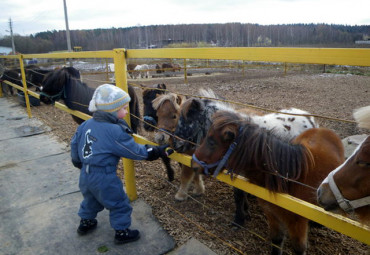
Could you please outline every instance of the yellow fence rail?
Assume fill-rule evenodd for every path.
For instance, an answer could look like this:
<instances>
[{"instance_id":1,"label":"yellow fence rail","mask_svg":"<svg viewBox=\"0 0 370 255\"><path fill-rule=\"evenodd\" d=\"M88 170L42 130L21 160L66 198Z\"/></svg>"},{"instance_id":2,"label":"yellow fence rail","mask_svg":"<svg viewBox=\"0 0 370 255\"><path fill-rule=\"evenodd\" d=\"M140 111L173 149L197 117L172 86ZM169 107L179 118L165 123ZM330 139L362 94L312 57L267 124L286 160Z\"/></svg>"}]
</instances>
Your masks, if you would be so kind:
<instances>
[{"instance_id":1,"label":"yellow fence rail","mask_svg":"<svg viewBox=\"0 0 370 255\"><path fill-rule=\"evenodd\" d=\"M109 51L79 52L42 54L33 54L10 56L0 56L0 58L18 59L22 70L22 75L23 87L18 86L9 82L5 83L24 91L26 98L27 111L31 117L28 94L39 98L38 94L27 89L23 64L23 60L29 58L46 58L50 59L57 58L63 59L86 58L112 58L115 65L115 74L117 86L127 91L127 79L126 58L133 58L131 59L140 58L147 59L154 58L161 59L166 58L173 59L184 59L184 64L189 59L208 59L237 60L292 63L311 64L345 65L354 66L370 66L370 49L355 49L283 48L201 48L191 49L188 48L184 49L162 49L134 50L116 49ZM325 211L321 208L286 194L273 193L263 188L250 183L244 178L238 176L232 180L228 175L222 173L216 178L219 180L293 212L344 234L360 241L370 246L370 228L364 225L345 217ZM128 196L133 201L137 196L135 182L135 176L133 166L133 161L124 159L125 181ZM191 165L191 156L173 153L170 158L188 166ZM55 106L61 109L77 116L83 119L87 119L91 116L75 111L71 110L62 104L56 102ZM154 144L143 137L139 135L134 135L135 141L142 144ZM130 122L127 117L126 121Z\"/></svg>"}]
</instances>

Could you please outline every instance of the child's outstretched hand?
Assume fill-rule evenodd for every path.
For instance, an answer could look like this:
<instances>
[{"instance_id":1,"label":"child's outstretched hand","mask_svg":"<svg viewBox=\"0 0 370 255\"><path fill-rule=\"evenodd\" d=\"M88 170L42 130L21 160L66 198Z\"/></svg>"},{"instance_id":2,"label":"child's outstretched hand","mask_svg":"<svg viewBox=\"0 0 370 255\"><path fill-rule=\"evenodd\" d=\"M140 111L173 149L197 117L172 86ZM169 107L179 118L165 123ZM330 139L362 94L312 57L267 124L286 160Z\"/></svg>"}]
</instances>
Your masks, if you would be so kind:
<instances>
[{"instance_id":1,"label":"child's outstretched hand","mask_svg":"<svg viewBox=\"0 0 370 255\"><path fill-rule=\"evenodd\" d=\"M168 149L169 145L154 146L150 145L145 145L147 148L148 155L147 160L150 161L158 159L160 157L165 158L163 157L167 157L174 152L173 151L173 150L169 148Z\"/></svg>"}]
</instances>

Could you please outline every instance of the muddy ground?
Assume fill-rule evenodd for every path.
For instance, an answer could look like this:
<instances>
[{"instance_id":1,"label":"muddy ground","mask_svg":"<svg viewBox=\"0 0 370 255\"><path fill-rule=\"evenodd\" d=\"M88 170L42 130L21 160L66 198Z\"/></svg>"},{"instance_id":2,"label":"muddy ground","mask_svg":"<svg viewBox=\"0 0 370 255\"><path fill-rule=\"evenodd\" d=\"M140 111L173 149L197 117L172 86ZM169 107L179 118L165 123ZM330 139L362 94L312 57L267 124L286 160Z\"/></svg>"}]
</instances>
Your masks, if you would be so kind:
<instances>
[{"instance_id":1,"label":"muddy ground","mask_svg":"<svg viewBox=\"0 0 370 255\"><path fill-rule=\"evenodd\" d=\"M158 83L165 83L170 91L189 95L196 94L199 88L210 88L229 100L273 110L277 110L283 108L296 107L327 118L315 118L320 125L334 130L343 138L352 135L366 133L366 130L359 130L353 122L352 110L370 104L370 77L344 74L325 74L318 72L288 72L286 76L282 70L268 70L254 69L247 70L244 75L240 72L236 72L189 76L187 85L182 76L159 79L152 79L131 80L135 84L141 84L150 85ZM206 193L203 197L190 198L184 202L175 202L174 197L179 185L180 168L176 162L172 163L176 171L175 180L171 183L167 182L164 165L158 160L154 162L135 161L138 195L152 206L154 214L163 226L174 239L179 246L192 237L196 238L218 254L269 254L268 228L265 218L254 197L249 198L252 220L246 223L245 227L239 230L234 230L229 226L233 217L234 207L232 188L212 178L205 178ZM308 254L366 254L370 247L339 233L324 227L312 227L309 233L309 243ZM77 126L72 120L70 115L50 106L43 105L33 109L32 114L51 127L51 132L63 142L69 142ZM85 82L93 87L102 83L103 76L83 76ZM287 254L292 254L287 240L284 250ZM152 135L142 130L140 134L152 140ZM137 88L138 95L141 99L141 90ZM118 173L123 176L122 169Z\"/></svg>"}]
</instances>

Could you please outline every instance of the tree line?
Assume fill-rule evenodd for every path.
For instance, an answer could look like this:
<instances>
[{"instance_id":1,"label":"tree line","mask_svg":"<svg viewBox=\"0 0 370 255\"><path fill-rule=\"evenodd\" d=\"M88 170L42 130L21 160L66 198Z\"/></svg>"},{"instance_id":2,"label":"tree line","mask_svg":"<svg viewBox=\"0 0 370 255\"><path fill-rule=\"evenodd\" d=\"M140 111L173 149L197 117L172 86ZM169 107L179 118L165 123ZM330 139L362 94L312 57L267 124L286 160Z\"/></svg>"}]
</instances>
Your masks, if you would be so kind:
<instances>
[{"instance_id":1,"label":"tree line","mask_svg":"<svg viewBox=\"0 0 370 255\"><path fill-rule=\"evenodd\" d=\"M193 43L201 43L205 46L232 47L365 47L356 45L355 40L361 40L370 34L370 26L366 25L360 26L337 25L331 24L302 24L268 25L233 23L228 23L224 24L196 24L140 26L123 28L97 29L83 30L71 30L70 33L72 47L79 46L84 50L90 51L101 50L110 50L114 48L123 48L132 49L154 47L167 47L172 43L180 44ZM66 30L57 30L35 33L34 35L26 36L14 35L16 51L24 54L35 53L45 53L53 51L67 50ZM0 41L1 46L11 47L11 40L10 36L4 36Z\"/></svg>"}]
</instances>

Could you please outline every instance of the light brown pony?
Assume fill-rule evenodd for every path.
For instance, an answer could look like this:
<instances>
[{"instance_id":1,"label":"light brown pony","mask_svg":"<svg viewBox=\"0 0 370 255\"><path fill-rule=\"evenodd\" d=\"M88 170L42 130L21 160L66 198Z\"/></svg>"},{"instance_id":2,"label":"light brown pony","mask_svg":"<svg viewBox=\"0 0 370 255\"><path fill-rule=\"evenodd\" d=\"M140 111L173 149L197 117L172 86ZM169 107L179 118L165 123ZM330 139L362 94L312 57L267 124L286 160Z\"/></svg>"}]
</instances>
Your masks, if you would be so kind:
<instances>
[{"instance_id":1,"label":"light brown pony","mask_svg":"<svg viewBox=\"0 0 370 255\"><path fill-rule=\"evenodd\" d=\"M325 180L321 184L317 193L319 203L325 210L345 212L349 214L355 213L355 216L358 216L359 220L365 224L370 225L370 136L367 136L363 142L357 147L349 158L341 165L331 172ZM370 105L359 109L354 112L354 117L357 122L359 127L370 129Z\"/></svg>"},{"instance_id":2,"label":"light brown pony","mask_svg":"<svg viewBox=\"0 0 370 255\"><path fill-rule=\"evenodd\" d=\"M186 100L185 96L173 93L158 95L157 98L152 101L153 108L156 112L157 118L158 118L157 125L158 130L155 133L155 142L159 144L168 144L172 134L175 130L179 118L180 112L180 107L182 103Z\"/></svg>"},{"instance_id":3,"label":"light brown pony","mask_svg":"<svg viewBox=\"0 0 370 255\"><path fill-rule=\"evenodd\" d=\"M311 203L316 203L316 188L330 171L334 169L344 161L344 149L340 138L332 130L321 128L312 128L303 132L292 141L277 136L271 131L263 129L247 120L243 120L239 114L225 111L220 111L214 114L213 121L206 137L194 153L192 166L198 173L202 168L212 172L219 162L234 173L247 177L251 182L264 187L274 192L283 192ZM280 254L282 246L286 230L291 240L292 246L296 254L304 254L307 248L308 219L302 217L266 201L258 199L266 216L270 229L270 235L273 245L271 254ZM224 161L224 155L230 155Z\"/></svg>"}]
</instances>

